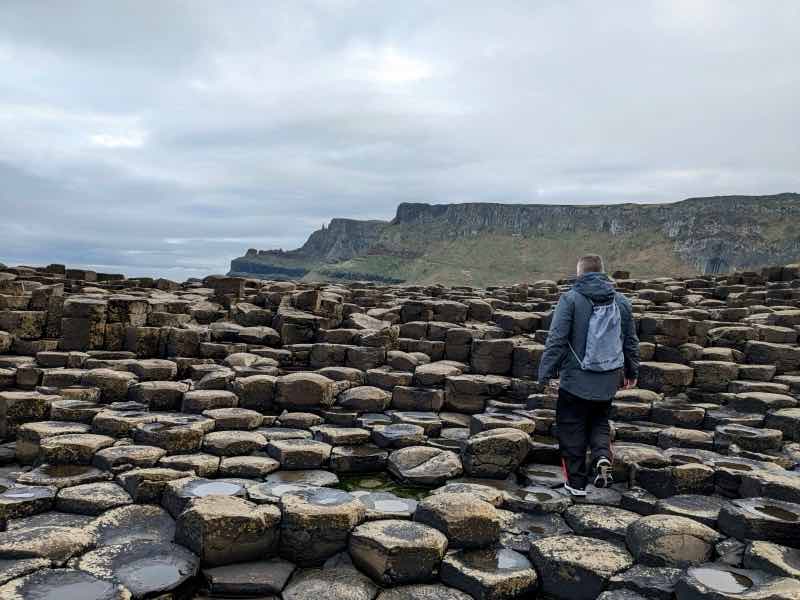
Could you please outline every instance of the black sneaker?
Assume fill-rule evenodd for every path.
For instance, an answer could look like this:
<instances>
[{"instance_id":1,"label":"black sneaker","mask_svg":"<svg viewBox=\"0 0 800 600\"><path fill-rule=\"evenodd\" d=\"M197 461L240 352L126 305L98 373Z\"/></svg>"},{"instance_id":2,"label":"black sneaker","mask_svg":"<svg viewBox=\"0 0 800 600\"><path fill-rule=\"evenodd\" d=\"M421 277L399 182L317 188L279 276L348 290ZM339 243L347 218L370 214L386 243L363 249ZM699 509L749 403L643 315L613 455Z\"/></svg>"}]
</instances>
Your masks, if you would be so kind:
<instances>
[{"instance_id":1,"label":"black sneaker","mask_svg":"<svg viewBox=\"0 0 800 600\"><path fill-rule=\"evenodd\" d=\"M594 481L594 486L597 488L605 488L610 487L613 483L612 465L609 459L603 457L598 460L595 467L596 475Z\"/></svg>"}]
</instances>

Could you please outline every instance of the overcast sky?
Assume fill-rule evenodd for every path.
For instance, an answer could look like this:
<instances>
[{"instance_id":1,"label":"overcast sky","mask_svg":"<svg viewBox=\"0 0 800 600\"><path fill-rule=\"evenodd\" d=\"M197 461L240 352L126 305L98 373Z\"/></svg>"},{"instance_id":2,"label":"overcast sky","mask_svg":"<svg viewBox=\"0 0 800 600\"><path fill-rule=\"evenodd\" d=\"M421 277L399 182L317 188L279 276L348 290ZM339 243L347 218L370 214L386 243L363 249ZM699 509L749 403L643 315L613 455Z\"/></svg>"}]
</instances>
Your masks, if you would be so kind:
<instances>
[{"instance_id":1,"label":"overcast sky","mask_svg":"<svg viewBox=\"0 0 800 600\"><path fill-rule=\"evenodd\" d=\"M478 1L352 0L223 2L0 0L0 261L10 264L62 262L132 275L154 274L177 279L223 271L248 248L295 248L331 217L392 218L397 204L406 200L435 203L476 201L538 203L661 202L702 195L800 192L800 34L800 1L726 1Z\"/></svg>"}]
</instances>

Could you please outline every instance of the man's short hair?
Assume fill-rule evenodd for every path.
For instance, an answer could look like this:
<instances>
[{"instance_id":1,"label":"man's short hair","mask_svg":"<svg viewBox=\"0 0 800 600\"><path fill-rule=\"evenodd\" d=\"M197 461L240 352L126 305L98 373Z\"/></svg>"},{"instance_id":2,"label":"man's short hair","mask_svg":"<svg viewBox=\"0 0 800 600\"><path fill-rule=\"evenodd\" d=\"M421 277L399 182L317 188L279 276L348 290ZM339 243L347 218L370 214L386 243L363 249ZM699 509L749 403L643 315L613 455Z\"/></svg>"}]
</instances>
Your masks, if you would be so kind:
<instances>
[{"instance_id":1,"label":"man's short hair","mask_svg":"<svg viewBox=\"0 0 800 600\"><path fill-rule=\"evenodd\" d=\"M577 266L578 275L580 275L591 272L604 272L604 266L602 257L595 254L588 254L579 258Z\"/></svg>"}]
</instances>

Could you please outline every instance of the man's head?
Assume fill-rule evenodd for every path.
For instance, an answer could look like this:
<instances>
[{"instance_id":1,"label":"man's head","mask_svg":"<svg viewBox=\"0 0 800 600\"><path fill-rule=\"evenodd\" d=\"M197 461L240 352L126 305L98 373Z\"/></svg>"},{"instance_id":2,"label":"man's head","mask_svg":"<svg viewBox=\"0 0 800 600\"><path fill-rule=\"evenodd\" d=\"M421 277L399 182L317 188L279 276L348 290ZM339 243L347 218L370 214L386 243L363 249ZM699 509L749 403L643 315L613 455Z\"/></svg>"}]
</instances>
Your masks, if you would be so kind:
<instances>
[{"instance_id":1,"label":"man's head","mask_svg":"<svg viewBox=\"0 0 800 600\"><path fill-rule=\"evenodd\" d=\"M577 276L579 277L587 273L594 272L604 272L603 260L601 256L594 254L588 254L579 258L577 265Z\"/></svg>"}]
</instances>

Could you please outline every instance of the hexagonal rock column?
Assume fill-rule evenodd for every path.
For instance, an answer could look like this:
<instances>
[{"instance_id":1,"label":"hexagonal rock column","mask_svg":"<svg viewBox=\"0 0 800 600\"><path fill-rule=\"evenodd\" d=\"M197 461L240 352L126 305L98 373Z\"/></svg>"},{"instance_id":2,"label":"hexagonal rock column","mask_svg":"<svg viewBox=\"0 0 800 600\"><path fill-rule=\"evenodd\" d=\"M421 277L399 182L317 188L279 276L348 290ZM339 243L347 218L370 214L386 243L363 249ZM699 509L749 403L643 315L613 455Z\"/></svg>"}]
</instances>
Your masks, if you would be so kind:
<instances>
[{"instance_id":1,"label":"hexagonal rock column","mask_svg":"<svg viewBox=\"0 0 800 600\"><path fill-rule=\"evenodd\" d=\"M414 521L436 528L447 536L451 547L479 548L494 544L500 537L500 517L495 507L474 494L466 493L440 493L428 497L420 502L414 515Z\"/></svg>"},{"instance_id":2,"label":"hexagonal rock column","mask_svg":"<svg viewBox=\"0 0 800 600\"><path fill-rule=\"evenodd\" d=\"M776 410L767 415L764 424L765 428L770 428L778 430L782 432L784 438L789 441L800 442L800 408L785 408ZM17 449L19 450L19 441Z\"/></svg>"},{"instance_id":3,"label":"hexagonal rock column","mask_svg":"<svg viewBox=\"0 0 800 600\"><path fill-rule=\"evenodd\" d=\"M222 408L230 408L238 406L238 398L233 392L222 390L194 390L185 393L182 401L181 412L192 413L203 413L204 411Z\"/></svg>"},{"instance_id":4,"label":"hexagonal rock column","mask_svg":"<svg viewBox=\"0 0 800 600\"><path fill-rule=\"evenodd\" d=\"M742 569L719 563L715 563L689 568L676 585L675 592L677 600L724 600L740 598L761 598L773 600L791 600L800 597L800 584L794 579L767 575L759 571Z\"/></svg>"},{"instance_id":5,"label":"hexagonal rock column","mask_svg":"<svg viewBox=\"0 0 800 600\"><path fill-rule=\"evenodd\" d=\"M504 339L484 340L476 339L472 341L471 352L471 365L474 372L480 374L491 374L502 375L510 372L512 365L512 355L514 348L514 341L509 339Z\"/></svg>"},{"instance_id":6,"label":"hexagonal rock column","mask_svg":"<svg viewBox=\"0 0 800 600\"><path fill-rule=\"evenodd\" d=\"M81 600L130 600L130 592L121 585L97 578L83 571L68 569L41 569L29 575L17 578L0 587L0 597L6 600L27 600L33 598L61 598L65 589L77 589Z\"/></svg>"},{"instance_id":7,"label":"hexagonal rock column","mask_svg":"<svg viewBox=\"0 0 800 600\"><path fill-rule=\"evenodd\" d=\"M117 437L122 437L131 436L134 429L139 424L155 422L158 418L155 414L147 412L134 410L116 410L104 409L97 413L92 420L92 428L95 433Z\"/></svg>"},{"instance_id":8,"label":"hexagonal rock column","mask_svg":"<svg viewBox=\"0 0 800 600\"><path fill-rule=\"evenodd\" d=\"M440 584L414 584L384 590L378 595L376 600L473 600L471 596L457 589Z\"/></svg>"},{"instance_id":9,"label":"hexagonal rock column","mask_svg":"<svg viewBox=\"0 0 800 600\"><path fill-rule=\"evenodd\" d=\"M218 456L231 456L248 455L265 447L267 443L266 437L254 431L215 431L205 435L203 442L203 450L208 453Z\"/></svg>"},{"instance_id":10,"label":"hexagonal rock column","mask_svg":"<svg viewBox=\"0 0 800 600\"><path fill-rule=\"evenodd\" d=\"M133 373L125 371L117 371L112 369L100 368L87 371L82 377L81 384L88 387L97 387L100 391L101 397L101 401L105 403L124 401L127 399L128 388L139 381Z\"/></svg>"},{"instance_id":11,"label":"hexagonal rock column","mask_svg":"<svg viewBox=\"0 0 800 600\"><path fill-rule=\"evenodd\" d=\"M226 496L209 496L195 500L179 517L176 523L176 541L198 554L205 565L219 565L260 559L272 554L277 546L281 516L278 508L271 505L257 505L241 498Z\"/></svg>"},{"instance_id":12,"label":"hexagonal rock column","mask_svg":"<svg viewBox=\"0 0 800 600\"><path fill-rule=\"evenodd\" d=\"M97 482L68 487L60 490L56 500L56 510L64 512L91 515L99 515L111 509L131 504L132 500L127 492L118 484L111 482Z\"/></svg>"},{"instance_id":13,"label":"hexagonal rock column","mask_svg":"<svg viewBox=\"0 0 800 600\"><path fill-rule=\"evenodd\" d=\"M153 467L160 459L166 455L166 451L162 449L147 445L132 445L114 446L101 450L94 455L92 462L94 466L106 471L118 472L138 467Z\"/></svg>"},{"instance_id":14,"label":"hexagonal rock column","mask_svg":"<svg viewBox=\"0 0 800 600\"><path fill-rule=\"evenodd\" d=\"M763 541L755 541L748 544L743 557L743 564L744 568L760 570L775 575L791 577L800 580L800 549L788 547Z\"/></svg>"},{"instance_id":15,"label":"hexagonal rock column","mask_svg":"<svg viewBox=\"0 0 800 600\"><path fill-rule=\"evenodd\" d=\"M603 506L584 504L572 506L565 511L563 516L568 524L578 535L618 542L624 544L628 526L640 518L640 515L630 511L612 506Z\"/></svg>"},{"instance_id":16,"label":"hexagonal rock column","mask_svg":"<svg viewBox=\"0 0 800 600\"><path fill-rule=\"evenodd\" d=\"M16 458L21 464L33 464L38 456L41 442L51 437L68 434L80 434L89 432L91 428L88 424L71 422L55 421L38 421L40 422L27 423L20 426L17 432L17 439L15 447Z\"/></svg>"},{"instance_id":17,"label":"hexagonal rock column","mask_svg":"<svg viewBox=\"0 0 800 600\"><path fill-rule=\"evenodd\" d=\"M43 462L54 464L76 464L87 465L92 463L92 458L96 452L113 445L114 439L107 436L92 434L67 434L48 438L41 443L40 450L40 457Z\"/></svg>"},{"instance_id":18,"label":"hexagonal rock column","mask_svg":"<svg viewBox=\"0 0 800 600\"><path fill-rule=\"evenodd\" d=\"M130 387L128 392L128 396L131 401L139 402L148 406L152 410L179 410L184 393L188 391L189 387L186 383L174 381L149 381L135 384Z\"/></svg>"},{"instance_id":19,"label":"hexagonal rock column","mask_svg":"<svg viewBox=\"0 0 800 600\"><path fill-rule=\"evenodd\" d=\"M435 486L441 485L449 479L456 477L462 473L462 466L459 457L453 452L425 446L412 446L392 452L388 460L388 471L401 481L412 485Z\"/></svg>"},{"instance_id":20,"label":"hexagonal rock column","mask_svg":"<svg viewBox=\"0 0 800 600\"><path fill-rule=\"evenodd\" d=\"M373 581L353 566L347 554L338 554L326 562L323 568L302 569L297 571L284 589L282 595L283 600L306 600L317 599L340 600L372 600L377 596L379 589Z\"/></svg>"},{"instance_id":21,"label":"hexagonal rock column","mask_svg":"<svg viewBox=\"0 0 800 600\"><path fill-rule=\"evenodd\" d=\"M0 493L0 523L12 518L20 518L47 511L52 507L57 491L55 487L41 486L18 486L7 489Z\"/></svg>"},{"instance_id":22,"label":"hexagonal rock column","mask_svg":"<svg viewBox=\"0 0 800 600\"><path fill-rule=\"evenodd\" d=\"M800 347L789 345L758 341L748 341L745 346L745 362L751 364L767 364L776 366L778 375L784 373L796 370L800 367Z\"/></svg>"},{"instance_id":23,"label":"hexagonal rock column","mask_svg":"<svg viewBox=\"0 0 800 600\"><path fill-rule=\"evenodd\" d=\"M15 558L29 558L34 557L47 558L57 565L62 565L73 556L84 553L95 544L96 540L92 532L78 527L48 525L44 526L20 528L5 532L0 535L0 557L4 559Z\"/></svg>"},{"instance_id":24,"label":"hexagonal rock column","mask_svg":"<svg viewBox=\"0 0 800 600\"><path fill-rule=\"evenodd\" d=\"M446 584L466 592L475 600L510 600L531 598L537 584L537 574L530 562L524 555L506 548L488 548L476 550L463 550L446 556L442 563L441 574L442 581Z\"/></svg>"},{"instance_id":25,"label":"hexagonal rock column","mask_svg":"<svg viewBox=\"0 0 800 600\"><path fill-rule=\"evenodd\" d=\"M629 594L636 595L635 599L632 595L630 600L637 600L641 598L651 598L661 600L672 600L676 583L684 574L683 570L670 567L650 567L643 565L634 565L633 567L614 576L609 580L608 593ZM621 597L615 596L619 600L625 600L628 596Z\"/></svg>"},{"instance_id":26,"label":"hexagonal rock column","mask_svg":"<svg viewBox=\"0 0 800 600\"><path fill-rule=\"evenodd\" d=\"M15 436L19 425L29 422L46 419L52 402L60 399L60 396L45 395L37 392L21 391L0 391L0 440Z\"/></svg>"},{"instance_id":27,"label":"hexagonal rock column","mask_svg":"<svg viewBox=\"0 0 800 600\"><path fill-rule=\"evenodd\" d=\"M200 561L197 556L178 544L147 541L137 541L132 543L102 547L84 555L77 560L76 566L82 570L100 578L112 579L121 583L130 591L134 598L142 598L165 594L179 587L197 573Z\"/></svg>"},{"instance_id":28,"label":"hexagonal rock column","mask_svg":"<svg viewBox=\"0 0 800 600\"><path fill-rule=\"evenodd\" d=\"M274 393L277 378L269 375L254 375L247 377L236 378L232 384L232 389L239 399L239 405L243 408L255 410L261 412L271 411L274 407L273 403Z\"/></svg>"},{"instance_id":29,"label":"hexagonal rock column","mask_svg":"<svg viewBox=\"0 0 800 600\"><path fill-rule=\"evenodd\" d=\"M261 424L264 418L259 412L253 410L242 408L221 408L219 409L212 409L204 412L203 416L213 419L216 430L250 430L258 428Z\"/></svg>"},{"instance_id":30,"label":"hexagonal rock column","mask_svg":"<svg viewBox=\"0 0 800 600\"><path fill-rule=\"evenodd\" d=\"M314 440L304 439L287 439L285 440L272 440L267 447L267 454L279 462L284 469L317 469L327 462L331 454L332 446L326 443Z\"/></svg>"},{"instance_id":31,"label":"hexagonal rock column","mask_svg":"<svg viewBox=\"0 0 800 600\"><path fill-rule=\"evenodd\" d=\"M528 434L514 428L496 428L470 436L461 454L461 458L464 470L467 476L503 479L515 471L524 460L528 453L530 447Z\"/></svg>"},{"instance_id":32,"label":"hexagonal rock column","mask_svg":"<svg viewBox=\"0 0 800 600\"><path fill-rule=\"evenodd\" d=\"M282 513L280 555L302 566L321 564L326 559L347 547L349 532L365 518L366 507L352 495L340 490L328 488L311 488L285 494L279 499Z\"/></svg>"},{"instance_id":33,"label":"hexagonal rock column","mask_svg":"<svg viewBox=\"0 0 800 600\"><path fill-rule=\"evenodd\" d=\"M135 503L160 503L163 490L169 481L191 477L193 473L167 468L152 467L148 468L137 468L124 472L117 476L118 481L130 495Z\"/></svg>"},{"instance_id":34,"label":"hexagonal rock column","mask_svg":"<svg viewBox=\"0 0 800 600\"><path fill-rule=\"evenodd\" d=\"M733 443L743 450L754 452L768 452L780 449L783 435L780 430L757 427L750 427L734 424L717 425L714 436L714 444L718 451L729 448Z\"/></svg>"},{"instance_id":35,"label":"hexagonal rock column","mask_svg":"<svg viewBox=\"0 0 800 600\"><path fill-rule=\"evenodd\" d=\"M412 424L402 423L393 423L388 425L377 425L373 426L371 435L372 439L376 445L382 448L400 448L412 446L417 446L425 442L425 431L421 426Z\"/></svg>"},{"instance_id":36,"label":"hexagonal rock column","mask_svg":"<svg viewBox=\"0 0 800 600\"><path fill-rule=\"evenodd\" d=\"M687 366L675 363L653 362L642 362L640 366L639 377L639 387L662 393L673 393L680 392L692 383L693 379L693 369Z\"/></svg>"},{"instance_id":37,"label":"hexagonal rock column","mask_svg":"<svg viewBox=\"0 0 800 600\"><path fill-rule=\"evenodd\" d=\"M800 504L800 478L779 469L775 470L757 469L749 472L743 472L739 489L739 495L744 498L755 497L765 497Z\"/></svg>"},{"instance_id":38,"label":"hexagonal rock column","mask_svg":"<svg viewBox=\"0 0 800 600\"><path fill-rule=\"evenodd\" d=\"M270 559L203 569L203 574L208 584L208 591L212 597L221 597L241 595L276 598L271 594L280 594L294 571L296 567L291 563L279 558Z\"/></svg>"},{"instance_id":39,"label":"hexagonal rock column","mask_svg":"<svg viewBox=\"0 0 800 600\"><path fill-rule=\"evenodd\" d=\"M154 541L168 543L174 541L175 531L175 523L171 516L163 509L157 506L132 504L107 511L92 521L89 530L96 535L98 547L109 546L142 541Z\"/></svg>"},{"instance_id":40,"label":"hexagonal rock column","mask_svg":"<svg viewBox=\"0 0 800 600\"><path fill-rule=\"evenodd\" d=\"M382 412L388 408L392 397L389 393L379 388L372 386L358 386L349 389L339 394L336 403L338 406L359 412Z\"/></svg>"},{"instance_id":41,"label":"hexagonal rock column","mask_svg":"<svg viewBox=\"0 0 800 600\"><path fill-rule=\"evenodd\" d=\"M326 377L315 373L301 372L282 376L277 378L275 400L278 405L289 410L301 410L327 408L333 404L334 398L334 382Z\"/></svg>"},{"instance_id":42,"label":"hexagonal rock column","mask_svg":"<svg viewBox=\"0 0 800 600\"><path fill-rule=\"evenodd\" d=\"M727 535L741 539L767 541L796 547L800 545L800 504L759 497L732 500L720 509L718 521L720 530Z\"/></svg>"},{"instance_id":43,"label":"hexagonal rock column","mask_svg":"<svg viewBox=\"0 0 800 600\"><path fill-rule=\"evenodd\" d=\"M244 486L238 482L222 480L213 480L202 478L184 478L165 483L160 504L169 511L175 519L195 500L209 496L236 497L247 498L247 492Z\"/></svg>"},{"instance_id":44,"label":"hexagonal rock column","mask_svg":"<svg viewBox=\"0 0 800 600\"><path fill-rule=\"evenodd\" d=\"M138 424L133 433L134 441L138 444L146 446L153 446L164 449L170 454L187 453L199 450L202 444L204 434L202 428L191 425L183 425L158 422Z\"/></svg>"},{"instance_id":45,"label":"hexagonal rock column","mask_svg":"<svg viewBox=\"0 0 800 600\"><path fill-rule=\"evenodd\" d=\"M365 523L355 528L351 534L349 542L349 552L355 564L380 584L391 585L429 581L444 556L448 541L445 535L433 528L418 523L394 519L388 519Z\"/></svg>"},{"instance_id":46,"label":"hexagonal rock column","mask_svg":"<svg viewBox=\"0 0 800 600\"><path fill-rule=\"evenodd\" d=\"M630 554L617 544L606 541L574 535L556 535L531 542L530 556L541 578L542 590L556 598L567 600L594 600L605 587L612 576L631 567L634 562Z\"/></svg>"},{"instance_id":47,"label":"hexagonal rock column","mask_svg":"<svg viewBox=\"0 0 800 600\"><path fill-rule=\"evenodd\" d=\"M781 393L775 393L767 391L746 391L737 393L728 399L727 403L727 407L735 411L743 413L751 413L762 414L768 411L785 408L792 408L797 406L798 402L793 396Z\"/></svg>"},{"instance_id":48,"label":"hexagonal rock column","mask_svg":"<svg viewBox=\"0 0 800 600\"><path fill-rule=\"evenodd\" d=\"M689 364L694 370L694 376L693 385L704 391L715 392L723 392L727 391L729 383L737 378L739 370L738 364L724 361L703 361L693 361Z\"/></svg>"},{"instance_id":49,"label":"hexagonal rock column","mask_svg":"<svg viewBox=\"0 0 800 600\"><path fill-rule=\"evenodd\" d=\"M651 566L669 566L682 567L707 561L711 558L714 546L722 537L718 532L690 518L668 515L651 515L638 520L629 526L626 537L627 545L631 552L638 562Z\"/></svg>"}]
</instances>

